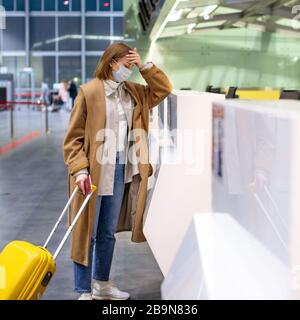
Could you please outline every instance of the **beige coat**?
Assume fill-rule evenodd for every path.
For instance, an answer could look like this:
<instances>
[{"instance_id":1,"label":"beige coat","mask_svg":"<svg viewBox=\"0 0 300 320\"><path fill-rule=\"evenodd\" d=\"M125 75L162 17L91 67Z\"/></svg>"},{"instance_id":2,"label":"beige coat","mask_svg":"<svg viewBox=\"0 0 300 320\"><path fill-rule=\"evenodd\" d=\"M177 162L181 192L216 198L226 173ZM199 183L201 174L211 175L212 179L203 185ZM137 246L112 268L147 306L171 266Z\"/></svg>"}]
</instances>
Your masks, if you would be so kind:
<instances>
[{"instance_id":1,"label":"beige coat","mask_svg":"<svg viewBox=\"0 0 300 320\"><path fill-rule=\"evenodd\" d=\"M132 128L134 133L136 154L138 161L139 174L134 176L132 182L126 184L122 205L116 232L125 231L132 231L132 242L139 242L146 241L143 231L143 217L147 193L148 176L152 175L153 171L152 167L148 160L148 144L149 110L157 105L171 93L173 86L165 73L154 64L151 68L139 71L148 85L144 85L125 80L126 87L135 101L132 122ZM64 160L68 170L68 185L69 197L76 185L73 174L83 168L87 167L91 176L92 183L98 187L101 170L98 153L103 142L99 138L99 130L104 130L106 106L103 81L95 77L94 79L80 86L70 117L66 134L62 146ZM71 260L88 267L88 254L93 228L97 197L97 192L93 193L87 206L74 229L71 238ZM78 211L85 197L81 191L78 191L68 212L68 227Z\"/></svg>"}]
</instances>

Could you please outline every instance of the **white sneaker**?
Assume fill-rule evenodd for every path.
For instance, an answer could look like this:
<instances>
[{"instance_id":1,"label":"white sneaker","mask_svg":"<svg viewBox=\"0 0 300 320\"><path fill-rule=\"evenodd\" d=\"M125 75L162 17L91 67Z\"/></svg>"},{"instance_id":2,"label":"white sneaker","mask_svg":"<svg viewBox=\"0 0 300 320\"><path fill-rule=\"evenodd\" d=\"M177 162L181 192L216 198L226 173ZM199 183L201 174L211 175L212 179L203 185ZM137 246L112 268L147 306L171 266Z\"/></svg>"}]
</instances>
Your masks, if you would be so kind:
<instances>
[{"instance_id":1,"label":"white sneaker","mask_svg":"<svg viewBox=\"0 0 300 320\"><path fill-rule=\"evenodd\" d=\"M79 300L93 300L92 294L90 293L82 293L78 299Z\"/></svg>"},{"instance_id":2,"label":"white sneaker","mask_svg":"<svg viewBox=\"0 0 300 320\"><path fill-rule=\"evenodd\" d=\"M129 299L130 295L128 292L125 292L118 289L112 281L102 281L94 280L93 282L92 297L93 299L100 300L125 300Z\"/></svg>"}]
</instances>

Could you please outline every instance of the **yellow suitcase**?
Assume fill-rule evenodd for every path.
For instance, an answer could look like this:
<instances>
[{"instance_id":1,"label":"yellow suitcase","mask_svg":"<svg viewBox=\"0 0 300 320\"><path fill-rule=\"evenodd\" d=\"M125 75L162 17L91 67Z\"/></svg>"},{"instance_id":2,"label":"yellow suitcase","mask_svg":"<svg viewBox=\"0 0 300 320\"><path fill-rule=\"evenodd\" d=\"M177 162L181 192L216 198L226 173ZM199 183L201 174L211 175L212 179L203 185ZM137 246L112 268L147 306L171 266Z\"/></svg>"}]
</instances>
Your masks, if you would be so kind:
<instances>
[{"instance_id":1,"label":"yellow suitcase","mask_svg":"<svg viewBox=\"0 0 300 320\"><path fill-rule=\"evenodd\" d=\"M63 217L70 205L75 195L78 190L78 186L76 186L64 209L43 246L37 246L24 241L13 241L6 246L0 254L0 300L36 300L40 298L44 292L56 269L55 259L56 259L68 237L72 231L79 218L96 187L92 184L92 190L85 198L82 205L63 238L56 251L53 256L47 249L47 246Z\"/></svg>"}]
</instances>

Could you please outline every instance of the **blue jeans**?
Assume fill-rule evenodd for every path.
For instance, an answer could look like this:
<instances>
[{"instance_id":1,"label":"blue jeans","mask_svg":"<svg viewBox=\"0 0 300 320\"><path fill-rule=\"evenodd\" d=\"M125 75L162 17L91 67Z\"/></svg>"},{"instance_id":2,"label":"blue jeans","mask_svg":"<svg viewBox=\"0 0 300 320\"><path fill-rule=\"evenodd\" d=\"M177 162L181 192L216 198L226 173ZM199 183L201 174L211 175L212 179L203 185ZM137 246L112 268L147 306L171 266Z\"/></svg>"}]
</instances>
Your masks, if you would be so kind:
<instances>
[{"instance_id":1,"label":"blue jeans","mask_svg":"<svg viewBox=\"0 0 300 320\"><path fill-rule=\"evenodd\" d=\"M76 262L73 262L74 268L74 275L75 291L80 293L91 292L91 286L92 270L93 272L93 279L103 281L108 281L111 267L115 243L115 234L123 197L125 184L124 183L124 173L125 163L121 161L119 153L117 151L114 182L113 195L103 196L97 196L97 202L94 227L94 233L91 239L89 254L89 265L87 267Z\"/></svg>"}]
</instances>

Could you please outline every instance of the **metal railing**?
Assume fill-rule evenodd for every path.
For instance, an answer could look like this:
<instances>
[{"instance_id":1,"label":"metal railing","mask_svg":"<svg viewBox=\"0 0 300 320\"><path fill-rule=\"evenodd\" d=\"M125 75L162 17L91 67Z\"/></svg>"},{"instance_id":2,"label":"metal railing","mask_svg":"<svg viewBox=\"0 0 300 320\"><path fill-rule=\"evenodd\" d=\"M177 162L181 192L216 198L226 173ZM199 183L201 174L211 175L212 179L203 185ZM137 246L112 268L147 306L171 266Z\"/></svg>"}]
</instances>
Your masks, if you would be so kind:
<instances>
[{"instance_id":1,"label":"metal railing","mask_svg":"<svg viewBox=\"0 0 300 320\"><path fill-rule=\"evenodd\" d=\"M45 107L45 132L47 135L50 131L49 130L49 120L48 109L49 105L45 103L34 102L14 101L0 101L0 109L9 110L10 112L10 137L14 139L14 110L16 105L25 105L30 106Z\"/></svg>"}]
</instances>

